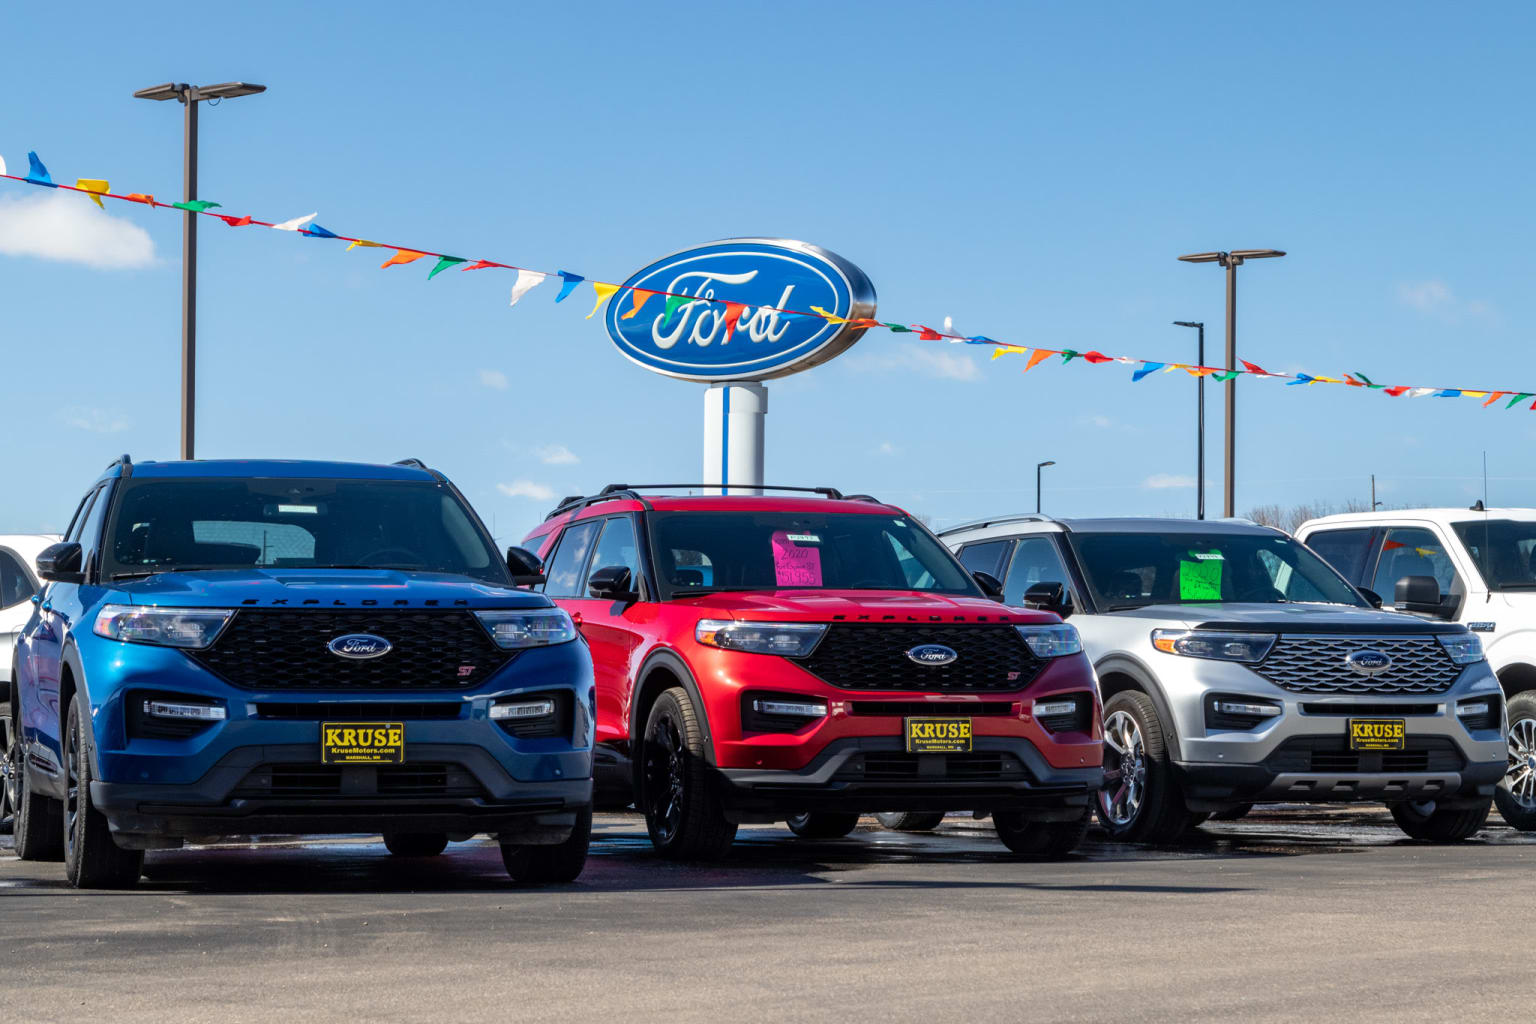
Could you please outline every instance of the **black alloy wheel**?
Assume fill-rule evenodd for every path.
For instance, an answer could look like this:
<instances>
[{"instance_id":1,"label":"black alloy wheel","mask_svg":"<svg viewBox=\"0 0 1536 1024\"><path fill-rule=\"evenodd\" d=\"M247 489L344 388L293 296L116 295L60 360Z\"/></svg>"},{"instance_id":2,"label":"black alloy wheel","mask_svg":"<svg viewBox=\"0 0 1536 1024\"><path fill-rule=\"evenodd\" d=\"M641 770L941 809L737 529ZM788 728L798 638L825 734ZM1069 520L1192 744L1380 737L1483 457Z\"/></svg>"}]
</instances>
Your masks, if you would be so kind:
<instances>
[{"instance_id":1,"label":"black alloy wheel","mask_svg":"<svg viewBox=\"0 0 1536 1024\"><path fill-rule=\"evenodd\" d=\"M663 692L649 710L640 757L640 790L636 804L644 812L651 841L660 855L676 859L714 860L725 856L735 836L737 826L727 818L713 770L708 763L706 733L689 693L680 686Z\"/></svg>"}]
</instances>

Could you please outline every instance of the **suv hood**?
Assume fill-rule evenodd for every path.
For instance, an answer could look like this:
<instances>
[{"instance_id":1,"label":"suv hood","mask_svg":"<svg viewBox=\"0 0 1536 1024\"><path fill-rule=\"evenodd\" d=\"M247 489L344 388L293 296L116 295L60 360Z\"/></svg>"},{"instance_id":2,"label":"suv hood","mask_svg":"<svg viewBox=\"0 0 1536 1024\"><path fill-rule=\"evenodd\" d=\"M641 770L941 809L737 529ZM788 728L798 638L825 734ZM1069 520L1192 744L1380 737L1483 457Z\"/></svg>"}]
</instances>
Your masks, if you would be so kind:
<instances>
[{"instance_id":1,"label":"suv hood","mask_svg":"<svg viewBox=\"0 0 1536 1024\"><path fill-rule=\"evenodd\" d=\"M1462 632L1463 627L1453 623L1401 613L1338 605L1314 604L1233 603L1151 605L1107 614L1116 618L1140 618L1166 626L1285 633L1357 633L1376 634L1407 633L1413 634Z\"/></svg>"},{"instance_id":2,"label":"suv hood","mask_svg":"<svg viewBox=\"0 0 1536 1024\"><path fill-rule=\"evenodd\" d=\"M776 620L827 622L835 620L909 622L1011 622L1023 624L1042 624L1060 621L1049 612L1009 607L989 599L908 591L828 590L786 590L776 591L723 592L693 597L675 597L672 603L690 605L721 616L763 621Z\"/></svg>"},{"instance_id":3,"label":"suv hood","mask_svg":"<svg viewBox=\"0 0 1536 1024\"><path fill-rule=\"evenodd\" d=\"M247 569L164 573L138 580L113 583L124 603L161 606L238 608L243 607L448 607L499 608L548 607L551 602L541 594L454 575L393 570Z\"/></svg>"}]
</instances>

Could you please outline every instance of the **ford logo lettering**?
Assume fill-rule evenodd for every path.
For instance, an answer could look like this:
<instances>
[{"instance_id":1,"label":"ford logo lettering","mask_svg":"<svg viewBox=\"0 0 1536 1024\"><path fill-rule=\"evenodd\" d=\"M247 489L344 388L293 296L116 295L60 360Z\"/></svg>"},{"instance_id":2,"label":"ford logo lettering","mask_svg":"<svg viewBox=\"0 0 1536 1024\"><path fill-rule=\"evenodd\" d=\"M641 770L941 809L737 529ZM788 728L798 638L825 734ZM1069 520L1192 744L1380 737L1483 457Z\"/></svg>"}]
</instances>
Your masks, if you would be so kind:
<instances>
[{"instance_id":1,"label":"ford logo lettering","mask_svg":"<svg viewBox=\"0 0 1536 1024\"><path fill-rule=\"evenodd\" d=\"M1389 670L1393 663L1391 658L1384 653L1374 650L1361 650L1349 654L1345 659L1346 666L1358 674L1369 677L1379 675Z\"/></svg>"},{"instance_id":2,"label":"ford logo lettering","mask_svg":"<svg viewBox=\"0 0 1536 1024\"><path fill-rule=\"evenodd\" d=\"M334 654L347 659L362 660L377 658L387 654L392 648L392 644L384 638L369 634L350 634L337 637L329 642L328 649Z\"/></svg>"},{"instance_id":3,"label":"ford logo lettering","mask_svg":"<svg viewBox=\"0 0 1536 1024\"><path fill-rule=\"evenodd\" d=\"M816 306L837 317L855 320L874 317L876 293L868 278L856 266L817 246L791 240L751 238L726 240L675 253L633 274L622 287L664 293L650 297L634 316L630 290L620 293L606 306L605 323L610 336L623 355L653 372L699 382L764 380L804 370L833 358L856 342L867 327L832 322L812 312ZM727 338L727 303L740 303L744 308ZM669 307L664 295L693 297ZM786 315L783 310L807 315Z\"/></svg>"},{"instance_id":4,"label":"ford logo lettering","mask_svg":"<svg viewBox=\"0 0 1536 1024\"><path fill-rule=\"evenodd\" d=\"M938 644L923 644L910 649L905 652L907 657L912 661L920 665L931 666L941 666L950 664L958 660L958 653L951 648Z\"/></svg>"}]
</instances>

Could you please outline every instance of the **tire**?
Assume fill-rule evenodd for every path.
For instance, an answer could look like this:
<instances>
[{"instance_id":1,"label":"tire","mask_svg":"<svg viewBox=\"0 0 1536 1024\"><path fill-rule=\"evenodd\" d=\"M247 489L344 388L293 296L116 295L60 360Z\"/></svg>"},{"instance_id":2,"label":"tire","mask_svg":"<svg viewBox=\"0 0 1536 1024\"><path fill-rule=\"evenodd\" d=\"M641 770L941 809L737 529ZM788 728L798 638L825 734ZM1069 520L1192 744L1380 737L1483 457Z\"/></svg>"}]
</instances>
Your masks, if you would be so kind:
<instances>
[{"instance_id":1,"label":"tire","mask_svg":"<svg viewBox=\"0 0 1536 1024\"><path fill-rule=\"evenodd\" d=\"M501 853L505 868L512 879L524 884L548 884L567 883L576 879L583 870L589 850L592 821L592 809L588 807L579 812L571 836L558 845L527 845L501 844Z\"/></svg>"},{"instance_id":2,"label":"tire","mask_svg":"<svg viewBox=\"0 0 1536 1024\"><path fill-rule=\"evenodd\" d=\"M13 833L18 784L16 773L20 766L18 742L14 750L10 738L13 726L11 712L12 703L8 698L6 704L0 707L0 835L9 835Z\"/></svg>"},{"instance_id":3,"label":"tire","mask_svg":"<svg viewBox=\"0 0 1536 1024\"><path fill-rule=\"evenodd\" d=\"M1208 820L1217 821L1234 821L1243 818L1253 810L1254 804L1249 803L1227 808L1210 814Z\"/></svg>"},{"instance_id":4,"label":"tire","mask_svg":"<svg viewBox=\"0 0 1536 1024\"><path fill-rule=\"evenodd\" d=\"M62 806L59 801L32 792L25 769L19 729L11 729L7 738L5 757L10 773L7 780L12 794L14 847L18 858L25 861L59 861L63 855L62 828ZM8 708L18 708L15 690Z\"/></svg>"},{"instance_id":5,"label":"tire","mask_svg":"<svg viewBox=\"0 0 1536 1024\"><path fill-rule=\"evenodd\" d=\"M1101 825L1115 841L1165 843L1173 842L1205 819L1205 815L1191 813L1186 806L1168 755L1164 729L1151 698L1139 691L1127 690L1113 696L1104 706L1106 783L1097 800L1096 812ZM1111 782L1110 771L1118 773Z\"/></svg>"},{"instance_id":6,"label":"tire","mask_svg":"<svg viewBox=\"0 0 1536 1024\"><path fill-rule=\"evenodd\" d=\"M1511 698L1507 704L1509 769L1495 790L1494 799L1500 814L1508 825L1523 832L1536 831L1536 691L1525 691Z\"/></svg>"},{"instance_id":7,"label":"tire","mask_svg":"<svg viewBox=\"0 0 1536 1024\"><path fill-rule=\"evenodd\" d=\"M1075 821L1055 822L1028 821L1021 812L994 812L993 821L998 837L1013 854L1026 859L1050 860L1061 859L1078 847L1086 834L1092 815L1091 811L1085 808L1081 817Z\"/></svg>"},{"instance_id":8,"label":"tire","mask_svg":"<svg viewBox=\"0 0 1536 1024\"><path fill-rule=\"evenodd\" d=\"M859 817L857 813L812 812L791 816L786 821L787 826L799 837L809 839L833 839L848 836L857 826Z\"/></svg>"},{"instance_id":9,"label":"tire","mask_svg":"<svg viewBox=\"0 0 1536 1024\"><path fill-rule=\"evenodd\" d=\"M383 843L393 856L417 858L437 856L445 850L448 842L447 836L443 833L387 832L382 835Z\"/></svg>"},{"instance_id":10,"label":"tire","mask_svg":"<svg viewBox=\"0 0 1536 1024\"><path fill-rule=\"evenodd\" d=\"M935 829L943 822L944 812L884 812L874 815L885 829L907 832L927 832Z\"/></svg>"},{"instance_id":11,"label":"tire","mask_svg":"<svg viewBox=\"0 0 1536 1024\"><path fill-rule=\"evenodd\" d=\"M1411 838L1437 843L1459 842L1468 839L1482 829L1492 808L1492 800L1473 808L1436 810L1432 801L1421 804L1403 802L1389 805L1389 810L1401 830Z\"/></svg>"},{"instance_id":12,"label":"tire","mask_svg":"<svg viewBox=\"0 0 1536 1024\"><path fill-rule=\"evenodd\" d=\"M91 725L83 718L85 712L83 702L77 696L71 698L67 714L64 747L64 761L71 795L64 805L62 834L66 877L75 888L90 889L104 888L111 889L131 888L137 884L142 871L143 851L123 850L115 844L105 817L91 804L90 785L93 779L91 761L84 739Z\"/></svg>"},{"instance_id":13,"label":"tire","mask_svg":"<svg viewBox=\"0 0 1536 1024\"><path fill-rule=\"evenodd\" d=\"M735 837L736 825L728 821L710 775L701 724L688 692L680 686L663 691L649 712L643 738L637 806L643 811L653 847L664 857L685 860L716 860L724 857Z\"/></svg>"}]
</instances>

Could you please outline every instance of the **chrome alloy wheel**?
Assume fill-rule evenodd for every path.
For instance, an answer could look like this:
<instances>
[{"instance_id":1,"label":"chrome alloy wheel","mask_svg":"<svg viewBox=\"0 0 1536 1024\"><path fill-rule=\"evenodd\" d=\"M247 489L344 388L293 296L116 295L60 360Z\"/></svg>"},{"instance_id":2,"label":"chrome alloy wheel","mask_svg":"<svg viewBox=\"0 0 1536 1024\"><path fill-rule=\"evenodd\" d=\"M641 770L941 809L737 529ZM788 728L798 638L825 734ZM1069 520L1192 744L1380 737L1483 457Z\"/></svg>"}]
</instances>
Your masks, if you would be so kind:
<instances>
[{"instance_id":1,"label":"chrome alloy wheel","mask_svg":"<svg viewBox=\"0 0 1536 1024\"><path fill-rule=\"evenodd\" d=\"M1098 797L1101 814L1117 827L1128 826L1136 820L1144 798L1146 782L1146 764L1142 734L1135 718L1126 711L1120 710L1110 714L1104 725L1105 763L1105 784Z\"/></svg>"},{"instance_id":2,"label":"chrome alloy wheel","mask_svg":"<svg viewBox=\"0 0 1536 1024\"><path fill-rule=\"evenodd\" d=\"M1524 810L1536 809L1536 719L1522 718L1511 724L1507 743L1509 762L1508 771L1499 784Z\"/></svg>"},{"instance_id":3,"label":"chrome alloy wheel","mask_svg":"<svg viewBox=\"0 0 1536 1024\"><path fill-rule=\"evenodd\" d=\"M8 714L0 714L0 832L12 825L19 798L20 766L20 743L14 729L12 720Z\"/></svg>"}]
</instances>

